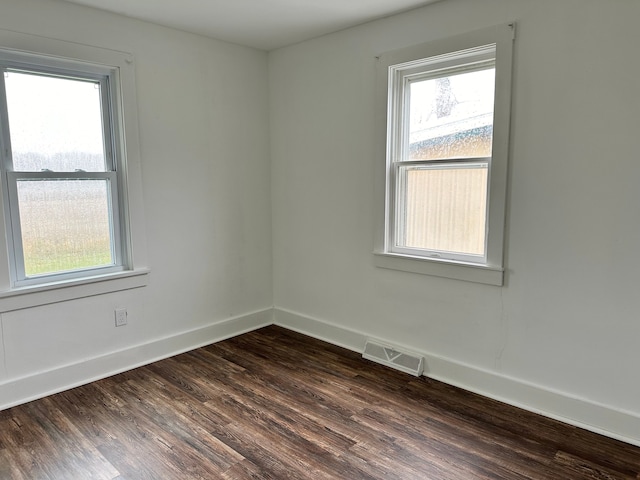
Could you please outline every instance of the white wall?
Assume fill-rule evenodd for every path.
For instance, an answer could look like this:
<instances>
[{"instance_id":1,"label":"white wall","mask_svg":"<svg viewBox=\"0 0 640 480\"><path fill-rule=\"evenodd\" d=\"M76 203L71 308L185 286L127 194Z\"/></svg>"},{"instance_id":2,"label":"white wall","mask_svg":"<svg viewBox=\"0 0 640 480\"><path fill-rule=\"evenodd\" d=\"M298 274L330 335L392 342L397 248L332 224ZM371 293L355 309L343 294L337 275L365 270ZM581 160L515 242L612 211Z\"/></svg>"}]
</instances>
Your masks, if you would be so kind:
<instances>
[{"instance_id":1,"label":"white wall","mask_svg":"<svg viewBox=\"0 0 640 480\"><path fill-rule=\"evenodd\" d=\"M143 288L1 314L0 407L39 395L203 343L272 321L271 223L268 126L267 57L265 53L58 1L44 0L1 0L0 28L132 53L135 59L143 189L150 284ZM118 305L129 308L129 325L115 329L113 311Z\"/></svg>"},{"instance_id":2,"label":"white wall","mask_svg":"<svg viewBox=\"0 0 640 480\"><path fill-rule=\"evenodd\" d=\"M637 371L640 360L639 282L640 256L635 253L640 243L638 134L640 127L639 64L638 59L640 4L635 0L449 0L269 53L274 252L274 298L277 322L358 349L357 339L371 335L427 354L427 371L434 376L610 434L640 443L640 384ZM513 20L518 21L518 38L515 47L512 153L510 161L509 209L507 218L506 285L502 288L375 268L372 257L374 224L373 195L375 151L374 124L374 58L376 54Z\"/></svg>"},{"instance_id":3,"label":"white wall","mask_svg":"<svg viewBox=\"0 0 640 480\"><path fill-rule=\"evenodd\" d=\"M635 369L640 362L637 282L640 260L633 250L640 242L636 184L640 172L636 145L640 100L637 93L640 3L631 0L447 0L417 10L278 50L268 54L54 0L1 0L0 28L130 52L135 56L144 204L151 281L148 287L7 313L0 316L0 408L272 321L270 306L275 302L277 322L356 349L367 335L408 347L427 355L427 374L640 444L640 386ZM372 257L374 224L373 197L374 169L374 56L379 53L511 20L518 21L514 79L513 126L506 260L506 285L502 288L375 268ZM126 328L113 328L113 308L125 305L131 314Z\"/></svg>"}]
</instances>

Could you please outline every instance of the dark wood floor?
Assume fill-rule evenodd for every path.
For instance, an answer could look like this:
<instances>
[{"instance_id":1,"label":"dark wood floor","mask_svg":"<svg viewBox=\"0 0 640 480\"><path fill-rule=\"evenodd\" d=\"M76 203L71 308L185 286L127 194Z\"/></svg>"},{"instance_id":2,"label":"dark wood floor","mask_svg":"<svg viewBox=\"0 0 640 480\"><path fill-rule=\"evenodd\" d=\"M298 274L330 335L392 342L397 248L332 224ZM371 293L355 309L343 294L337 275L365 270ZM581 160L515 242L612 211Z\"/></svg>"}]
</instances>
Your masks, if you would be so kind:
<instances>
[{"instance_id":1,"label":"dark wood floor","mask_svg":"<svg viewBox=\"0 0 640 480\"><path fill-rule=\"evenodd\" d=\"M273 326L34 402L0 412L0 479L9 479L287 479L640 479L640 449L490 400L432 380L417 378L362 360L357 354Z\"/></svg>"}]
</instances>

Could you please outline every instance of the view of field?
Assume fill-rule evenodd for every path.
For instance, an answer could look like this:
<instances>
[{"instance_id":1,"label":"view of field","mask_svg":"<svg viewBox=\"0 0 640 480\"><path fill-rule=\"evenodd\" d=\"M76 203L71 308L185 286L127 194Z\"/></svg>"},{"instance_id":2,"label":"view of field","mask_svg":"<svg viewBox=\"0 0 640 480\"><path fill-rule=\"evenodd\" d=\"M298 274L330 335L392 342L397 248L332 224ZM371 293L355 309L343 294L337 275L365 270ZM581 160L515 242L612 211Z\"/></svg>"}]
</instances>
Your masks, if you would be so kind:
<instances>
[{"instance_id":1,"label":"view of field","mask_svg":"<svg viewBox=\"0 0 640 480\"><path fill-rule=\"evenodd\" d=\"M34 181L18 181L18 195L26 275L30 276L112 264L110 208L106 180L38 180Z\"/></svg>"}]
</instances>

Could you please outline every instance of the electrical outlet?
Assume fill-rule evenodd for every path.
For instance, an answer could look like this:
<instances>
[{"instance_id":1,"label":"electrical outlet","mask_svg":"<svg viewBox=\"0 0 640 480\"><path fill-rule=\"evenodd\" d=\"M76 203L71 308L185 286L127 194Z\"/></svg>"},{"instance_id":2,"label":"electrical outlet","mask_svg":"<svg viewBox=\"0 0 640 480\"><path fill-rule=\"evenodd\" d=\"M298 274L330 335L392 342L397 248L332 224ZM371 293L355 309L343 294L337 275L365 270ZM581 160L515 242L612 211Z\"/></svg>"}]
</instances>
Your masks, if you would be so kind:
<instances>
[{"instance_id":1,"label":"electrical outlet","mask_svg":"<svg viewBox=\"0 0 640 480\"><path fill-rule=\"evenodd\" d=\"M118 327L123 326L127 324L127 312L126 308L119 308L115 309L115 326Z\"/></svg>"}]
</instances>

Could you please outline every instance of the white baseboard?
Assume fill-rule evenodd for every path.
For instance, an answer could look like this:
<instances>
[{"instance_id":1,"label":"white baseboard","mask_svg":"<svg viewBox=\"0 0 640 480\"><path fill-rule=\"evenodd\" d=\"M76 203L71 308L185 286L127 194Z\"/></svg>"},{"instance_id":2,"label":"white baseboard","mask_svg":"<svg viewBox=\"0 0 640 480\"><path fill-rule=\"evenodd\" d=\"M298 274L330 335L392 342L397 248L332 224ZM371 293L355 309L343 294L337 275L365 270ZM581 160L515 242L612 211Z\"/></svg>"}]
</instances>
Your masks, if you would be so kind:
<instances>
[{"instance_id":1,"label":"white baseboard","mask_svg":"<svg viewBox=\"0 0 640 480\"><path fill-rule=\"evenodd\" d=\"M581 398L533 384L444 358L425 352L415 352L425 356L425 376L533 412L597 433L635 445L640 446L640 416ZM362 353L368 335L294 312L279 308L274 308L274 324L358 352Z\"/></svg>"},{"instance_id":2,"label":"white baseboard","mask_svg":"<svg viewBox=\"0 0 640 480\"><path fill-rule=\"evenodd\" d=\"M112 353L25 377L10 380L0 384L0 410L24 403L72 388L213 343L273 324L307 335L362 354L368 334L356 331L280 308L269 308L222 321ZM588 430L635 445L640 446L640 416L557 391L444 358L425 352L415 352L424 356L426 364L425 375L431 378Z\"/></svg>"},{"instance_id":3,"label":"white baseboard","mask_svg":"<svg viewBox=\"0 0 640 480\"><path fill-rule=\"evenodd\" d=\"M273 324L273 309L269 308L264 310L258 311L213 323L204 327L163 338L104 355L21 378L13 379L0 384L0 410L31 401L113 375L166 358Z\"/></svg>"}]
</instances>

